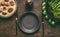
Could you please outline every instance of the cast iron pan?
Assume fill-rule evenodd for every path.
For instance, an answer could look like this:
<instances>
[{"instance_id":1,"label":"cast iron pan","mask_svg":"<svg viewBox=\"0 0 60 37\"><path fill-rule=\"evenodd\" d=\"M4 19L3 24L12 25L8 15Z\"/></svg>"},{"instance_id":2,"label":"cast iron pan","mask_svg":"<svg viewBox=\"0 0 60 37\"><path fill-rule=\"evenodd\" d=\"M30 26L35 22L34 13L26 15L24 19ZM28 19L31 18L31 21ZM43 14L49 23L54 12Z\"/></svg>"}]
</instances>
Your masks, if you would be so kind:
<instances>
[{"instance_id":1,"label":"cast iron pan","mask_svg":"<svg viewBox=\"0 0 60 37\"><path fill-rule=\"evenodd\" d=\"M49 4L48 5L49 0L43 0L42 3L42 12L43 16L48 22L51 26L55 26L59 21L60 23L60 18L55 18L51 11L52 8L51 8Z\"/></svg>"},{"instance_id":2,"label":"cast iron pan","mask_svg":"<svg viewBox=\"0 0 60 37\"><path fill-rule=\"evenodd\" d=\"M25 33L30 34L34 33L38 31L40 26L39 17L35 14L32 12L27 12L23 14L22 15L22 16L18 18L18 27L21 31Z\"/></svg>"}]
</instances>

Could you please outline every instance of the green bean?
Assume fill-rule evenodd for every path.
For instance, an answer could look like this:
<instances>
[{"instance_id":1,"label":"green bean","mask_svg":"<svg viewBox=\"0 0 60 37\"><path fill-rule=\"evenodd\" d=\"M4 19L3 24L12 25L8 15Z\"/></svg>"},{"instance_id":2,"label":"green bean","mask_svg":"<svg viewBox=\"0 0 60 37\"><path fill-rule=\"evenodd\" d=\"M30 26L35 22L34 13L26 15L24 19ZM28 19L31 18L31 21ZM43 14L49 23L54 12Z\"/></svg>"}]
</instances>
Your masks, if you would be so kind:
<instances>
[{"instance_id":1,"label":"green bean","mask_svg":"<svg viewBox=\"0 0 60 37\"><path fill-rule=\"evenodd\" d=\"M51 11L55 18L60 18L60 0L52 0L48 2L48 3L52 9Z\"/></svg>"},{"instance_id":2,"label":"green bean","mask_svg":"<svg viewBox=\"0 0 60 37\"><path fill-rule=\"evenodd\" d=\"M57 5L57 3L59 0L56 0L53 2L51 1L51 2L49 2L49 4L52 8L55 9L56 6ZM51 3L52 2L52 3Z\"/></svg>"},{"instance_id":3,"label":"green bean","mask_svg":"<svg viewBox=\"0 0 60 37\"><path fill-rule=\"evenodd\" d=\"M56 6L55 4L55 9L59 7L60 7L60 2L58 2Z\"/></svg>"}]
</instances>

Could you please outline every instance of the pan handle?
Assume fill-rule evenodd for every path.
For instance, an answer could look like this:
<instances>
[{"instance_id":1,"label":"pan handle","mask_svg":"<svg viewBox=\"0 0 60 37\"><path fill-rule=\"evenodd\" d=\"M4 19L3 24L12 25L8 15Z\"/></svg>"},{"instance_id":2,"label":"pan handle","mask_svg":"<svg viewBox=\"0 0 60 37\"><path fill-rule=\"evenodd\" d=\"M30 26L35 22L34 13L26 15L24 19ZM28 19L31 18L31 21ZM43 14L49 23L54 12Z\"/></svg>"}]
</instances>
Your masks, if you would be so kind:
<instances>
[{"instance_id":1,"label":"pan handle","mask_svg":"<svg viewBox=\"0 0 60 37\"><path fill-rule=\"evenodd\" d=\"M26 0L25 5L26 10L28 11L32 11L33 9L33 0Z\"/></svg>"}]
</instances>

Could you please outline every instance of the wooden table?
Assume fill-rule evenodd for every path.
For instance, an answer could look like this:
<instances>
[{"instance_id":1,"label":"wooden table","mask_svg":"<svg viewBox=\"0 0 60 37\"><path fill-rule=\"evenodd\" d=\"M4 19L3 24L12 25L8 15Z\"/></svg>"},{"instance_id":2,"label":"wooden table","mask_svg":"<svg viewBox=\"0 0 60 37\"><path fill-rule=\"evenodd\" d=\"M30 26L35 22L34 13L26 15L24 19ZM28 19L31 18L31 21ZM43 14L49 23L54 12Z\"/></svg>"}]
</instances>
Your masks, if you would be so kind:
<instances>
[{"instance_id":1,"label":"wooden table","mask_svg":"<svg viewBox=\"0 0 60 37\"><path fill-rule=\"evenodd\" d=\"M17 33L18 31L17 36L16 35L16 22L15 17L16 19L16 12L11 18L7 19L1 19L0 17L0 37L38 37L43 37L42 32L43 34L42 30L43 31L42 27L42 23L41 26L38 32L34 34L30 35L27 35L23 33L22 33L18 28ZM46 20L44 20L44 37L60 37L60 26L59 28L60 25L57 25L53 28L48 24ZM34 7L33 12L37 14L38 14L39 18L40 16L40 22L41 20L42 13L41 6L42 0L34 0ZM17 12L20 17L25 11L26 13L25 4L25 0L17 0L17 5L18 3L17 7L18 5L17 9L18 7Z\"/></svg>"}]
</instances>

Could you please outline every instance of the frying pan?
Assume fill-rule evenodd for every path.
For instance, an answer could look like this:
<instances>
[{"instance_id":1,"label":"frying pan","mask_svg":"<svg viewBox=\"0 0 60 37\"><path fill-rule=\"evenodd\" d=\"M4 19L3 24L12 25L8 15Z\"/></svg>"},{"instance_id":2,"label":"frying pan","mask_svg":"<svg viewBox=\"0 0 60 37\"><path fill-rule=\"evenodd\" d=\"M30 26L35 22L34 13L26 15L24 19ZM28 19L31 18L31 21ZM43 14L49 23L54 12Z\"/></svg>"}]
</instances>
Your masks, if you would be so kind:
<instances>
[{"instance_id":1,"label":"frying pan","mask_svg":"<svg viewBox=\"0 0 60 37\"><path fill-rule=\"evenodd\" d=\"M43 16L48 22L51 26L55 26L59 21L60 23L60 18L55 18L51 11L52 9L48 3L48 2L52 0L43 0L42 3L42 12Z\"/></svg>"},{"instance_id":2,"label":"frying pan","mask_svg":"<svg viewBox=\"0 0 60 37\"><path fill-rule=\"evenodd\" d=\"M25 33L27 34L31 34L37 32L39 30L40 26L39 18L35 13L28 11L30 12L27 12L21 15L21 17L19 16L18 20L18 24L17 22L18 26L19 30L20 30Z\"/></svg>"}]
</instances>

